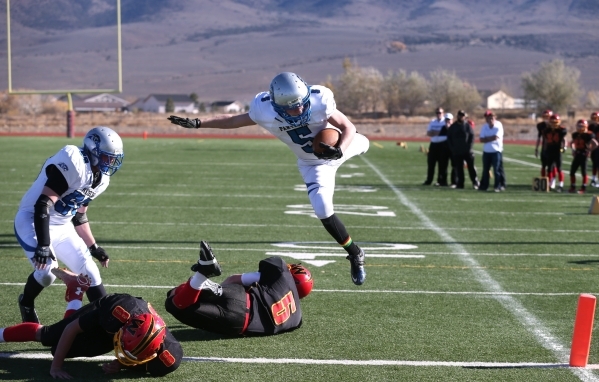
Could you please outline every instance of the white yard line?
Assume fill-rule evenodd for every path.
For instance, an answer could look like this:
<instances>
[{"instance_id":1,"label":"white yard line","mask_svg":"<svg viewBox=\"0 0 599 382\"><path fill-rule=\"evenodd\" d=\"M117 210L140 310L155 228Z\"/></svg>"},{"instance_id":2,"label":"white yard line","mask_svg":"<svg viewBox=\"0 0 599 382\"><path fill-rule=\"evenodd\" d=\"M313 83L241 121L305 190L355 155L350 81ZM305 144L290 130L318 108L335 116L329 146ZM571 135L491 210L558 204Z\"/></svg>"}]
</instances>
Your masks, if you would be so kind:
<instances>
[{"instance_id":1,"label":"white yard line","mask_svg":"<svg viewBox=\"0 0 599 382\"><path fill-rule=\"evenodd\" d=\"M525 329L531 333L543 347L553 353L559 363L568 363L570 350L557 339L544 324L525 308L521 303L511 296L503 294L505 292L500 284L492 278L490 274L469 254L465 247L460 244L444 229L439 226L423 213L421 209L410 201L403 192L393 185L378 168L364 156L360 156L361 160L365 162L396 195L400 203L406 207L426 226L443 240L448 248L466 265L470 268L474 276L486 291L497 293L494 298L518 319ZM571 368L572 372L583 381L599 381L597 377L589 370ZM516 161L528 165L528 162Z\"/></svg>"},{"instance_id":2,"label":"white yard line","mask_svg":"<svg viewBox=\"0 0 599 382\"><path fill-rule=\"evenodd\" d=\"M449 367L476 368L568 368L569 364L549 363L532 363L528 362L516 363L484 362L460 362L426 361L388 360L340 360L330 359L326 360L312 359L286 358L236 358L206 357L183 357L183 361L190 362L240 363L247 364L283 364L326 365L344 365L367 366L403 366L436 367L442 366ZM0 353L0 358L15 359L41 359L50 360L54 358L50 353ZM99 356L95 357L84 357L76 358L75 360L91 362L108 362L115 359L111 356ZM599 365L588 365L587 369L595 368Z\"/></svg>"}]
</instances>

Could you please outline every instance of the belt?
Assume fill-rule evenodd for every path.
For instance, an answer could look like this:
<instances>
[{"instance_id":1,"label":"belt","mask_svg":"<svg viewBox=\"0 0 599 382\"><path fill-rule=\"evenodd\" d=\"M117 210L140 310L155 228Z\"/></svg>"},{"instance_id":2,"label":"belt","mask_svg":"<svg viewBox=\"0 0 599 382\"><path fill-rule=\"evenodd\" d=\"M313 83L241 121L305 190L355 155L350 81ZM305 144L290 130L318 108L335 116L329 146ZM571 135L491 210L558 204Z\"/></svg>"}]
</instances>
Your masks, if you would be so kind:
<instances>
[{"instance_id":1,"label":"belt","mask_svg":"<svg viewBox=\"0 0 599 382\"><path fill-rule=\"evenodd\" d=\"M242 330L240 333L240 334L244 334L245 330L246 331L249 324L250 312L250 303L251 301L249 293L246 292L246 309L244 325Z\"/></svg>"}]
</instances>

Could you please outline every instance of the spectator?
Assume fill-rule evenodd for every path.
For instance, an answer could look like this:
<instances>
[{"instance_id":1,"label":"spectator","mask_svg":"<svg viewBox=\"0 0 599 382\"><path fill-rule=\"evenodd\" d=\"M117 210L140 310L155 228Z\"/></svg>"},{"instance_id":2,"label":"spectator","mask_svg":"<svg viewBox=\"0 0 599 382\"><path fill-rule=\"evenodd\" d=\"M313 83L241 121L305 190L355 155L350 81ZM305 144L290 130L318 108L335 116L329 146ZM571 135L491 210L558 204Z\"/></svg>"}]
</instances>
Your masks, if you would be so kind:
<instances>
[{"instance_id":1,"label":"spectator","mask_svg":"<svg viewBox=\"0 0 599 382\"><path fill-rule=\"evenodd\" d=\"M476 169L474 165L474 155L473 151L474 135L474 131L471 124L467 120L467 113L460 109L457 114L457 120L449 127L447 137L449 149L451 153L452 166L456 169L456 183L454 188L463 189L465 180L464 167L464 162L466 163L471 181L474 189L478 189L479 185Z\"/></svg>"},{"instance_id":2,"label":"spectator","mask_svg":"<svg viewBox=\"0 0 599 382\"><path fill-rule=\"evenodd\" d=\"M501 165L502 161L503 141L503 135L504 133L502 123L496 120L496 116L492 111L487 110L484 115L486 122L482 127L479 135L481 144L484 143L483 150L483 174L480 182L479 191L487 191L489 184L489 172L492 166L494 173L494 188L496 193L504 190L505 176Z\"/></svg>"},{"instance_id":3,"label":"spectator","mask_svg":"<svg viewBox=\"0 0 599 382\"><path fill-rule=\"evenodd\" d=\"M447 130L445 121L443 117L443 109L439 107L436 110L436 118L430 121L427 131L427 134L430 138L430 142L427 160L427 177L423 185L431 185L434 177L435 168L438 163L437 183L434 186L448 186L447 179L447 170L449 158L449 153L447 145Z\"/></svg>"}]
</instances>

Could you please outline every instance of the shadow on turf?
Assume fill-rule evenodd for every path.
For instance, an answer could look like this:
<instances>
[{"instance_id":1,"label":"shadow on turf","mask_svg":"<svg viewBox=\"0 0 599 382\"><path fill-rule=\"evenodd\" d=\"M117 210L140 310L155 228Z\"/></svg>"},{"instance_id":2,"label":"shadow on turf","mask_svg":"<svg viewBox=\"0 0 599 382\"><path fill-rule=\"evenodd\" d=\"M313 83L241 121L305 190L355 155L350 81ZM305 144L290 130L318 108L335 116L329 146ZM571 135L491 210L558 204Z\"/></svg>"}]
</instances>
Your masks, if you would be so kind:
<instances>
[{"instance_id":1,"label":"shadow on turf","mask_svg":"<svg viewBox=\"0 0 599 382\"><path fill-rule=\"evenodd\" d=\"M53 380L49 373L50 370L51 360L47 359L38 359L0 358L0 381L12 381L16 380L23 381ZM76 380L111 381L122 379L126 379L137 378L141 376L150 376L133 371L126 370L116 374L104 374L101 367L106 362L94 362L86 361L68 360L65 364L64 369ZM40 349L32 351L38 353ZM23 353L28 351L24 350Z\"/></svg>"},{"instance_id":2,"label":"shadow on turf","mask_svg":"<svg viewBox=\"0 0 599 382\"><path fill-rule=\"evenodd\" d=\"M169 325L169 329L178 341L182 342L193 341L210 341L226 339L240 338L235 336L229 336L222 334L205 331L201 329L192 328L187 326L181 325Z\"/></svg>"},{"instance_id":3,"label":"shadow on turf","mask_svg":"<svg viewBox=\"0 0 599 382\"><path fill-rule=\"evenodd\" d=\"M579 260L577 261L569 261L567 262L571 264L588 265L599 264L599 260Z\"/></svg>"}]
</instances>

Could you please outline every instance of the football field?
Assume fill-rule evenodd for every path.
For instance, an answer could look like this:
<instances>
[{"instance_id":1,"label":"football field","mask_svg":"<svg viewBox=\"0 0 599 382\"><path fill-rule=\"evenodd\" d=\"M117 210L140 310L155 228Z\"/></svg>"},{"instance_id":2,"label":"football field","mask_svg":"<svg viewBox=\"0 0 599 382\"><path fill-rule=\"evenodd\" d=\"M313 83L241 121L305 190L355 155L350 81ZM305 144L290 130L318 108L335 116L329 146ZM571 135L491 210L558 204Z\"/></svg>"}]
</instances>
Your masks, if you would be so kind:
<instances>
[{"instance_id":1,"label":"football field","mask_svg":"<svg viewBox=\"0 0 599 382\"><path fill-rule=\"evenodd\" d=\"M87 214L97 242L110 254L110 267L101 271L107 292L125 292L151 301L182 345L186 357L177 371L162 379L181 381L598 381L599 338L592 342L588 368L568 368L568 364L578 295L584 293L599 294L599 216L587 214L594 187L586 195L532 192L531 181L540 168L531 146L506 145L504 154L508 188L506 192L478 192L468 186L463 190L423 186L427 161L416 142L403 149L393 141L371 141L370 151L345 163L337 172L336 210L354 240L366 251L367 282L361 287L352 284L344 251L336 244L313 214L292 153L285 145L274 139L124 139L125 159L105 193L91 203ZM165 293L191 276L190 266L197 260L199 240L209 241L225 273L214 281L222 281L229 274L256 271L259 260L276 254L289 262L301 262L310 269L315 281L313 292L302 301L303 326L294 332L263 338L228 338L184 326L164 310ZM17 300L31 269L13 234L13 221L20 199L37 175L45 159L66 144L80 145L82 139L14 137L0 138L0 193L0 250L3 268L0 277L0 328L20 322ZM50 351L37 343L0 344L0 379L25 381L49 379ZM65 369L78 380L140 380L133 371L122 371L117 377L103 375L100 366L111 354L99 359L66 361ZM43 325L61 320L64 310L64 286L59 280L36 299L36 308ZM571 156L565 157L566 190ZM482 164L480 153L475 159L480 175Z\"/></svg>"}]
</instances>

